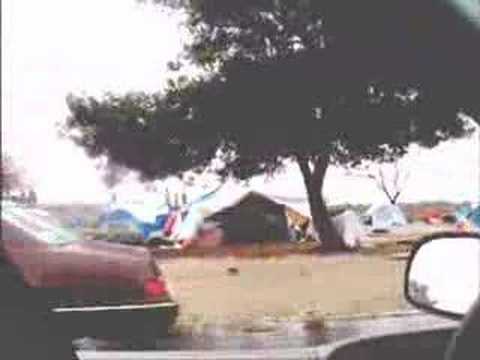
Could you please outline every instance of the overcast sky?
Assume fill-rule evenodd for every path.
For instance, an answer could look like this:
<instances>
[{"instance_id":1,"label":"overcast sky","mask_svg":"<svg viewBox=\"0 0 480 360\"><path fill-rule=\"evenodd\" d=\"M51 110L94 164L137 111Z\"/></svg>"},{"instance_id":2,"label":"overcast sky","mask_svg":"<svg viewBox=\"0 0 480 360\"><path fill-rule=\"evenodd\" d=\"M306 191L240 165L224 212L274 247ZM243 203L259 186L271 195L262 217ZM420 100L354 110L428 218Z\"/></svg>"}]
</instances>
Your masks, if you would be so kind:
<instances>
[{"instance_id":1,"label":"overcast sky","mask_svg":"<svg viewBox=\"0 0 480 360\"><path fill-rule=\"evenodd\" d=\"M106 91L123 92L131 90L155 91L162 87L166 76L166 63L178 54L182 46L177 17L163 12L157 7L138 3L134 0L2 0L2 140L3 150L13 155L15 159L26 167L42 201L63 202L103 202L109 197L93 164L82 152L67 141L58 138L55 123L65 119L67 112L65 97L70 92L98 95ZM415 151L405 161L411 174L403 201L430 200L479 200L480 182L479 167L480 159L479 134L469 139L444 144L432 151ZM326 195L333 202L378 202L384 199L372 182L344 176L341 170L333 168L329 172L326 185ZM280 176L270 186L280 191L286 187L291 192L302 192L302 182L296 167Z\"/></svg>"}]
</instances>

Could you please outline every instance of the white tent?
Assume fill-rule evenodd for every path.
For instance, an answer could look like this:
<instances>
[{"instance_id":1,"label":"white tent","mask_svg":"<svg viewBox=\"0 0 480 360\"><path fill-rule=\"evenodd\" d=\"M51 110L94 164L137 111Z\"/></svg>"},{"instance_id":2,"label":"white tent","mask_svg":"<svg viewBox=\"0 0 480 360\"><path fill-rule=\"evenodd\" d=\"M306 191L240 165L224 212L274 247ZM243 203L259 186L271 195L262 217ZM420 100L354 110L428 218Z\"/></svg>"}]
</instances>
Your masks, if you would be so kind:
<instances>
[{"instance_id":1,"label":"white tent","mask_svg":"<svg viewBox=\"0 0 480 360\"><path fill-rule=\"evenodd\" d=\"M332 218L332 221L337 230L342 237L345 245L350 249L358 248L361 242L366 235L366 231L359 218L353 211L347 210L341 214L336 216Z\"/></svg>"},{"instance_id":2,"label":"white tent","mask_svg":"<svg viewBox=\"0 0 480 360\"><path fill-rule=\"evenodd\" d=\"M228 182L216 190L197 200L190 204L186 218L180 223L174 227L172 237L175 239L188 239L195 235L198 228L205 218L227 208L239 203L251 190L245 187L239 185L232 182Z\"/></svg>"},{"instance_id":3,"label":"white tent","mask_svg":"<svg viewBox=\"0 0 480 360\"><path fill-rule=\"evenodd\" d=\"M373 230L388 230L394 227L399 226L403 226L407 224L407 220L403 212L398 206L389 204L383 204L385 205L373 206L368 210L366 214L371 220L371 225Z\"/></svg>"}]
</instances>

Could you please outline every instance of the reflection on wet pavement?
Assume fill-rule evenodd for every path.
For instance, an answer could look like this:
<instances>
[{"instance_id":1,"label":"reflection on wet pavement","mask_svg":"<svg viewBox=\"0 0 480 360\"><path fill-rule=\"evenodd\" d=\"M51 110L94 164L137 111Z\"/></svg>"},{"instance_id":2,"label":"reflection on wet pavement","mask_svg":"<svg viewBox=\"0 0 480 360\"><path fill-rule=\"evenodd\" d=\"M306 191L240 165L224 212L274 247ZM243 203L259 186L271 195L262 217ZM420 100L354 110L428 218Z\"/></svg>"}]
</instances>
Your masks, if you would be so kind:
<instances>
[{"instance_id":1,"label":"reflection on wet pavement","mask_svg":"<svg viewBox=\"0 0 480 360\"><path fill-rule=\"evenodd\" d=\"M338 341L372 337L439 329L452 329L458 326L458 322L432 315L422 314L414 311L388 315L389 316L336 320L327 322L326 328L306 326L304 322L269 323L268 326L252 328L247 331L233 331L220 326L210 326L202 327L202 332L182 333L149 341L136 342L122 341L103 341L91 339L82 339L75 342L79 350L116 350L121 351L128 350L133 351L137 350L168 351L187 351L194 350L198 351L223 350L250 350L287 349L313 348Z\"/></svg>"},{"instance_id":2,"label":"reflection on wet pavement","mask_svg":"<svg viewBox=\"0 0 480 360\"><path fill-rule=\"evenodd\" d=\"M233 332L220 326L205 326L200 333L188 333L168 336L148 341L135 342L123 341L102 340L86 338L75 341L77 348L84 350L197 350L259 349L311 347L350 337L356 335L356 328L349 326L336 326L331 329L313 329L302 322L293 323L280 323L266 327L260 331L239 331Z\"/></svg>"}]
</instances>

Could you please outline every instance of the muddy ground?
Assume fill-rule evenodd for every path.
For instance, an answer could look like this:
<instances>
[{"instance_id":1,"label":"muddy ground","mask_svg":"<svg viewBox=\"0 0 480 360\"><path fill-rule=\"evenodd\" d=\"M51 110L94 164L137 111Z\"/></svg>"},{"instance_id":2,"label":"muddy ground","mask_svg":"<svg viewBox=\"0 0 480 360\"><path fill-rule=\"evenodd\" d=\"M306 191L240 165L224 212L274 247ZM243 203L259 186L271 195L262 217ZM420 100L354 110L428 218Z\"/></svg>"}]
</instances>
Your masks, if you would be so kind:
<instances>
[{"instance_id":1,"label":"muddy ground","mask_svg":"<svg viewBox=\"0 0 480 360\"><path fill-rule=\"evenodd\" d=\"M311 322L314 327L316 321L326 317L364 313L383 313L405 308L402 290L405 261L376 255L345 254L347 255L295 255L279 258L181 258L160 260L164 271L175 297L181 307L180 324L199 325L216 323L247 329L254 324L258 324L260 319L267 318L277 320L303 319ZM250 329L254 331L262 329Z\"/></svg>"}]
</instances>

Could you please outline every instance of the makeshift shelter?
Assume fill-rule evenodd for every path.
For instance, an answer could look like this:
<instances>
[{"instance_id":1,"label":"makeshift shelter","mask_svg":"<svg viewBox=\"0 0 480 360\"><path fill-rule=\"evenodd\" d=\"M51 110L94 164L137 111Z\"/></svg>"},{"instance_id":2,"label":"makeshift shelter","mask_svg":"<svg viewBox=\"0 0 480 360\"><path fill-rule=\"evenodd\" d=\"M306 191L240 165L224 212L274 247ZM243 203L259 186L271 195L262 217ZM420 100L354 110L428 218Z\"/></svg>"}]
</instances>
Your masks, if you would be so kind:
<instances>
[{"instance_id":1,"label":"makeshift shelter","mask_svg":"<svg viewBox=\"0 0 480 360\"><path fill-rule=\"evenodd\" d=\"M246 195L230 206L208 217L209 220L222 224L222 228L224 232L225 240L235 243L253 243L267 241L288 241L289 237L287 219L285 212L285 206L277 203L259 193L249 191Z\"/></svg>"},{"instance_id":2,"label":"makeshift shelter","mask_svg":"<svg viewBox=\"0 0 480 360\"><path fill-rule=\"evenodd\" d=\"M142 222L129 211L122 209L118 209L105 213L100 216L98 220L99 229L104 232L137 234L145 240L148 239L149 235L152 231L157 231L162 229L165 221L165 216L158 215L153 223Z\"/></svg>"},{"instance_id":3,"label":"makeshift shelter","mask_svg":"<svg viewBox=\"0 0 480 360\"><path fill-rule=\"evenodd\" d=\"M258 191L263 195L276 202L283 205L288 209L290 213L294 214L293 216L297 218L297 221L302 222L306 220L311 219L310 205L307 197L293 196L288 196L276 194L271 193L267 191Z\"/></svg>"},{"instance_id":4,"label":"makeshift shelter","mask_svg":"<svg viewBox=\"0 0 480 360\"><path fill-rule=\"evenodd\" d=\"M195 236L199 228L205 222L215 222L221 225L226 240L233 242L253 242L275 240L289 240L287 217L285 211L285 206L261 194L234 183L227 183L193 203L188 209L186 216L171 237L177 239L189 239Z\"/></svg>"},{"instance_id":5,"label":"makeshift shelter","mask_svg":"<svg viewBox=\"0 0 480 360\"><path fill-rule=\"evenodd\" d=\"M477 206L476 208L471 211L467 218L473 224L476 229L476 230L480 230L480 206Z\"/></svg>"},{"instance_id":6,"label":"makeshift shelter","mask_svg":"<svg viewBox=\"0 0 480 360\"><path fill-rule=\"evenodd\" d=\"M161 199L133 199L129 201L118 201L110 204L105 208L105 213L112 213L119 210L127 212L133 216L137 220L143 223L148 223L152 224L156 222L159 216L164 216L169 213L169 208L167 204Z\"/></svg>"},{"instance_id":7,"label":"makeshift shelter","mask_svg":"<svg viewBox=\"0 0 480 360\"><path fill-rule=\"evenodd\" d=\"M403 226L407 224L407 220L401 209L397 205L386 204L385 205L375 206L371 207L367 212L366 216L368 225L372 226L372 230L389 230L394 227L399 226Z\"/></svg>"},{"instance_id":8,"label":"makeshift shelter","mask_svg":"<svg viewBox=\"0 0 480 360\"><path fill-rule=\"evenodd\" d=\"M473 210L472 206L469 204L465 204L461 206L460 206L455 213L455 215L458 221L462 221L466 220Z\"/></svg>"},{"instance_id":9,"label":"makeshift shelter","mask_svg":"<svg viewBox=\"0 0 480 360\"><path fill-rule=\"evenodd\" d=\"M171 238L181 240L190 239L195 236L202 223L210 216L236 203L248 193L248 190L235 184L227 183L218 188L214 191L208 193L191 203L186 211L187 213L182 222L177 224L173 230Z\"/></svg>"},{"instance_id":10,"label":"makeshift shelter","mask_svg":"<svg viewBox=\"0 0 480 360\"><path fill-rule=\"evenodd\" d=\"M128 231L137 231L139 222L129 211L125 210L118 209L111 212L107 213L101 215L98 220L98 224L101 229L107 230L115 228L116 229Z\"/></svg>"},{"instance_id":11,"label":"makeshift shelter","mask_svg":"<svg viewBox=\"0 0 480 360\"><path fill-rule=\"evenodd\" d=\"M345 246L350 249L354 249L358 248L360 244L366 235L366 231L358 216L352 210L347 210L342 213L332 218L332 222L343 239Z\"/></svg>"}]
</instances>

